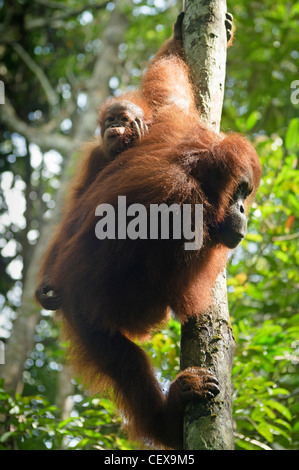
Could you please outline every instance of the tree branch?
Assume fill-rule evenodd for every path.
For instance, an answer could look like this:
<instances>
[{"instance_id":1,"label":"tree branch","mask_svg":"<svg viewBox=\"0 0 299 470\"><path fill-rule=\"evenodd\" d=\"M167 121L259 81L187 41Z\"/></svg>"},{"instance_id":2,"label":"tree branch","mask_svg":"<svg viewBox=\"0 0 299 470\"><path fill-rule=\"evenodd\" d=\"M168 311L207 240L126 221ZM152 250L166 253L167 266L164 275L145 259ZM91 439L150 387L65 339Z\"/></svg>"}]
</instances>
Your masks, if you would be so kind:
<instances>
[{"instance_id":1,"label":"tree branch","mask_svg":"<svg viewBox=\"0 0 299 470\"><path fill-rule=\"evenodd\" d=\"M44 150L49 150L54 148L63 155L67 155L74 147L74 143L71 143L69 138L57 133L49 134L45 132L46 125L39 128L35 128L29 125L18 117L8 97L5 97L5 104L1 106L0 121L13 132L16 132L25 137L30 143L34 143Z\"/></svg>"},{"instance_id":2,"label":"tree branch","mask_svg":"<svg viewBox=\"0 0 299 470\"><path fill-rule=\"evenodd\" d=\"M43 71L30 56L22 46L18 43L14 43L12 46L19 56L24 62L28 67L35 75L39 81L45 93L47 99L51 107L54 107L58 102L58 98L57 94L51 85L46 75Z\"/></svg>"},{"instance_id":3,"label":"tree branch","mask_svg":"<svg viewBox=\"0 0 299 470\"><path fill-rule=\"evenodd\" d=\"M57 27L61 26L61 22L62 22L72 17L78 16L87 10L98 10L106 8L106 7L109 2L109 0L100 4L92 3L87 4L78 9L74 10L70 10L61 15L55 15L51 18L37 18L29 20L25 19L25 30L29 31L32 30L41 28L47 26L55 27L55 23L57 23ZM57 3L56 7L50 2L38 2L42 4L51 8L60 8L59 3ZM65 4L63 9L66 9Z\"/></svg>"},{"instance_id":4,"label":"tree branch","mask_svg":"<svg viewBox=\"0 0 299 470\"><path fill-rule=\"evenodd\" d=\"M34 2L38 4L47 8L65 10L66 8L65 2L52 1L44 0L34 0Z\"/></svg>"},{"instance_id":5,"label":"tree branch","mask_svg":"<svg viewBox=\"0 0 299 470\"><path fill-rule=\"evenodd\" d=\"M207 403L190 405L186 408L185 423L185 449L192 450L225 450L234 449L231 406L231 372L234 344L229 315L227 300L226 276L224 271L219 276L213 290L213 304L208 311L182 325L181 348L181 369L193 366L197 366L209 369L215 374L220 383L220 394L213 400ZM197 103L203 120L217 132L220 128L220 124L224 89L227 41L225 26L226 0L186 0L183 36L186 56L191 70L196 92Z\"/></svg>"}]
</instances>

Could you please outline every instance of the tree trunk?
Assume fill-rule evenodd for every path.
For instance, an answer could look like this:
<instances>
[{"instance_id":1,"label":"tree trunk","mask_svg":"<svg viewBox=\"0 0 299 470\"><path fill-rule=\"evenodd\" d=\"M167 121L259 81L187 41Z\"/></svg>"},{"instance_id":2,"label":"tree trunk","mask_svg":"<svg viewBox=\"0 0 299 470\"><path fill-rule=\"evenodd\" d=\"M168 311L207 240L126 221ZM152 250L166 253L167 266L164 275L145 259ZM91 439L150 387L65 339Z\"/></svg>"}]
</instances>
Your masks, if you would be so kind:
<instances>
[{"instance_id":1,"label":"tree trunk","mask_svg":"<svg viewBox=\"0 0 299 470\"><path fill-rule=\"evenodd\" d=\"M224 271L219 276L213 290L213 304L208 311L182 325L181 346L181 369L193 366L197 366L210 369L218 378L220 385L220 394L213 400L207 403L189 405L186 410L185 419L185 450L230 450L234 449L231 404L231 372L234 344L229 315L227 299L226 276ZM196 91L196 99L202 118L214 131L219 132L220 126L225 79L226 53L227 42L225 24L226 0L185 0L185 14L183 31L185 52L190 68Z\"/></svg>"}]
</instances>

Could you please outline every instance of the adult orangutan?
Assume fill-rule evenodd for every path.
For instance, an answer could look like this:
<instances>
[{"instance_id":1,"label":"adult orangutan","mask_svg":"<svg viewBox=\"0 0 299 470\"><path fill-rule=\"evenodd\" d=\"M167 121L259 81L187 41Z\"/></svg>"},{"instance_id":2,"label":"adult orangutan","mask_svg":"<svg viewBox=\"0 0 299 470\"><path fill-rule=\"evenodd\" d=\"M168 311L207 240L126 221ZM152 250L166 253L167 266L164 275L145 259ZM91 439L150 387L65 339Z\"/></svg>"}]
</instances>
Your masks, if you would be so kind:
<instances>
[{"instance_id":1,"label":"adult orangutan","mask_svg":"<svg viewBox=\"0 0 299 470\"><path fill-rule=\"evenodd\" d=\"M166 43L151 63L142 81L138 105L143 109L140 98L151 111L151 122L148 130L136 144L121 152L85 186L80 194L68 208L56 234L46 254L41 272L41 281L46 277L59 297L60 314L69 343L69 351L73 364L89 388L97 392L113 388L113 397L126 419L131 436L172 448L181 448L183 437L183 416L186 403L191 400L204 400L212 398L219 392L218 381L209 371L195 367L182 371L171 384L167 394L163 394L147 357L143 350L133 342L134 338L141 338L166 319L171 309L181 321L205 311L211 300L211 290L218 274L225 265L229 249L237 245L246 232L246 213L253 199L259 183L261 172L259 161L254 148L245 138L235 134L227 135L214 133L203 125L196 110L187 67L182 57L181 39L178 24L173 39ZM98 208L104 205L117 209L120 196L124 196L132 218L137 204L148 209L154 205L190 207L193 215L197 205L203 204L203 245L192 250L185 250L185 235L171 239L141 237L134 239L126 237L108 237L100 240L95 236ZM119 228L121 222L117 215L114 223Z\"/></svg>"},{"instance_id":2,"label":"adult orangutan","mask_svg":"<svg viewBox=\"0 0 299 470\"><path fill-rule=\"evenodd\" d=\"M148 72L144 75L140 90L134 93L127 93L118 98L108 98L100 108L98 121L101 131L100 139L96 139L92 142L85 145L83 152L83 158L75 176L67 203L71 210L74 205L78 203L79 198L96 178L100 171L122 152L140 141L147 131L152 121L152 115L162 108L174 102L186 112L193 103L193 91L189 80L187 67L184 61L184 55L182 43L182 23L184 11L178 17L175 25L173 37L164 44L152 62ZM36 298L44 309L55 310L61 306L61 300L56 287L55 292L50 282L50 269L56 257L57 246L60 242L59 233L52 239L51 246L48 250L47 267L43 272L43 277L36 291ZM228 44L231 44L233 27L231 14L227 13L226 18L226 24Z\"/></svg>"}]
</instances>

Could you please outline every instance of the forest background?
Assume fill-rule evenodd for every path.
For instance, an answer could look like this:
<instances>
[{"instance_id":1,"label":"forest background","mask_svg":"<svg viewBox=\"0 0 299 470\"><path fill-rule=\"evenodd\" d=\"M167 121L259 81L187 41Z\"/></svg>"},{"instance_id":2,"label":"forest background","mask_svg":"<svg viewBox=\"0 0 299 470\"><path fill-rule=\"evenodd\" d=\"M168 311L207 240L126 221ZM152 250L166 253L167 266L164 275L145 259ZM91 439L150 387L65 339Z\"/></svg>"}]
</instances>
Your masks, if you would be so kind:
<instances>
[{"instance_id":1,"label":"forest background","mask_svg":"<svg viewBox=\"0 0 299 470\"><path fill-rule=\"evenodd\" d=\"M181 0L120 0L116 1L48 0L0 0L0 104L0 132L0 375L6 379L0 383L0 449L138 449L140 445L128 441L120 429L120 421L112 404L104 397L88 397L65 363L64 346L59 337L59 327L50 312L40 310L33 300L36 270L52 226L59 216L59 201L79 157L78 146L92 137L96 128L97 105L108 96L138 85L142 71L164 40L170 36L172 25L182 6ZM299 181L298 170L299 142L299 3L283 0L258 2L242 0L228 0L228 9L234 16L236 28L235 44L228 52L226 87L221 129L243 132L252 140L260 156L263 167L263 179L250 215L249 234L233 253L228 266L228 297L236 345L233 370L233 411L236 449L264 450L277 449L293 450L299 448L299 335L298 208ZM179 370L180 325L172 319L168 328L156 333L146 346L163 384L167 385Z\"/></svg>"}]
</instances>

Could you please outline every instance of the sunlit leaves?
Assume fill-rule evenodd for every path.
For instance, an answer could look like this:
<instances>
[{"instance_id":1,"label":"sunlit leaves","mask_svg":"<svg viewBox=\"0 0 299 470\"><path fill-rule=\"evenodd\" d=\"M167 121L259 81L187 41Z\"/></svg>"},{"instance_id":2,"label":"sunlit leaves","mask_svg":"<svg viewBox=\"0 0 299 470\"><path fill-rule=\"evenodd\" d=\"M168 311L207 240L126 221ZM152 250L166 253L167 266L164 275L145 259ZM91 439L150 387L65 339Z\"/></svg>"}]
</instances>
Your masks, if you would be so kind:
<instances>
[{"instance_id":1,"label":"sunlit leaves","mask_svg":"<svg viewBox=\"0 0 299 470\"><path fill-rule=\"evenodd\" d=\"M290 151L294 151L299 148L299 118L295 118L290 121L290 122L286 133L285 142L286 149Z\"/></svg>"}]
</instances>

